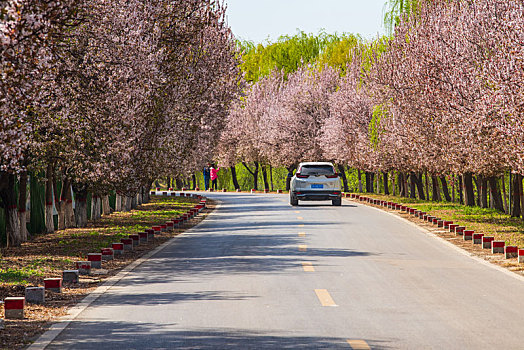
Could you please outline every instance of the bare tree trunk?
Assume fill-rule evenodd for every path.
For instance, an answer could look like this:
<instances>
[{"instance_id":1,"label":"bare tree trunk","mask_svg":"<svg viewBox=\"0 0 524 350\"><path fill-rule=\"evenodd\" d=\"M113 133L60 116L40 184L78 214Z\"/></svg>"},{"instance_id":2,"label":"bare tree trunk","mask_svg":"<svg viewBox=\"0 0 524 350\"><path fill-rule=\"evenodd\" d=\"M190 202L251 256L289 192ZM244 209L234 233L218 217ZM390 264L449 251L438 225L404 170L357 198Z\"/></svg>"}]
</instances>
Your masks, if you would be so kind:
<instances>
[{"instance_id":1,"label":"bare tree trunk","mask_svg":"<svg viewBox=\"0 0 524 350\"><path fill-rule=\"evenodd\" d=\"M342 179L343 186L344 192L349 192L348 183L344 165L340 164L337 165L338 169L338 170Z\"/></svg>"},{"instance_id":2,"label":"bare tree trunk","mask_svg":"<svg viewBox=\"0 0 524 350\"><path fill-rule=\"evenodd\" d=\"M46 229L46 233L54 233L53 208L53 203L54 199L53 192L53 164L49 163L47 167L46 176L47 180L46 184L45 201L45 215Z\"/></svg>"},{"instance_id":3,"label":"bare tree trunk","mask_svg":"<svg viewBox=\"0 0 524 350\"><path fill-rule=\"evenodd\" d=\"M131 211L133 207L132 204L132 197L126 195L125 198L125 210L126 212Z\"/></svg>"},{"instance_id":4,"label":"bare tree trunk","mask_svg":"<svg viewBox=\"0 0 524 350\"><path fill-rule=\"evenodd\" d=\"M521 209L524 208L524 189L522 183L522 175L518 174L519 195L520 199L520 209L521 207L520 213L522 214L522 218L524 221L524 211Z\"/></svg>"},{"instance_id":5,"label":"bare tree trunk","mask_svg":"<svg viewBox=\"0 0 524 350\"><path fill-rule=\"evenodd\" d=\"M111 210L109 201L109 197L108 195L104 195L102 198L102 209L103 215L109 215L111 214Z\"/></svg>"},{"instance_id":6,"label":"bare tree trunk","mask_svg":"<svg viewBox=\"0 0 524 350\"><path fill-rule=\"evenodd\" d=\"M374 191L373 187L374 179L374 173L368 172L367 171L365 172L366 178L366 192L369 193L373 193Z\"/></svg>"},{"instance_id":7,"label":"bare tree trunk","mask_svg":"<svg viewBox=\"0 0 524 350\"><path fill-rule=\"evenodd\" d=\"M130 197L131 199L131 209L136 209L137 207L137 198L136 193L134 196Z\"/></svg>"},{"instance_id":8,"label":"bare tree trunk","mask_svg":"<svg viewBox=\"0 0 524 350\"><path fill-rule=\"evenodd\" d=\"M455 202L455 174L453 174L452 177L452 202Z\"/></svg>"},{"instance_id":9,"label":"bare tree trunk","mask_svg":"<svg viewBox=\"0 0 524 350\"><path fill-rule=\"evenodd\" d=\"M362 193L363 191L362 180L361 176L361 172L362 171L358 170L358 189L359 193Z\"/></svg>"},{"instance_id":10,"label":"bare tree trunk","mask_svg":"<svg viewBox=\"0 0 524 350\"><path fill-rule=\"evenodd\" d=\"M245 162L242 162L243 165L253 177L253 183L254 183L253 187L256 191L258 188L258 177L259 167L259 163L255 161L254 163L255 167L254 171L253 169L252 171Z\"/></svg>"},{"instance_id":11,"label":"bare tree trunk","mask_svg":"<svg viewBox=\"0 0 524 350\"><path fill-rule=\"evenodd\" d=\"M475 206L475 199L473 185L473 178L472 173L466 173L463 175L464 181L463 180L464 186L464 204L467 206Z\"/></svg>"},{"instance_id":12,"label":"bare tree trunk","mask_svg":"<svg viewBox=\"0 0 524 350\"><path fill-rule=\"evenodd\" d=\"M122 196L121 196L118 191L116 194L115 201L115 211L118 212L122 211Z\"/></svg>"},{"instance_id":13,"label":"bare tree trunk","mask_svg":"<svg viewBox=\"0 0 524 350\"><path fill-rule=\"evenodd\" d=\"M196 190L197 185L196 180L196 175L194 174L191 175L192 181L192 190Z\"/></svg>"},{"instance_id":14,"label":"bare tree trunk","mask_svg":"<svg viewBox=\"0 0 524 350\"><path fill-rule=\"evenodd\" d=\"M459 199L459 203L462 204L464 203L463 194L463 178L460 174L458 177L458 182Z\"/></svg>"},{"instance_id":15,"label":"bare tree trunk","mask_svg":"<svg viewBox=\"0 0 524 350\"><path fill-rule=\"evenodd\" d=\"M410 198L416 198L416 174L413 172L411 172L409 176L410 178L410 184L409 182L410 188Z\"/></svg>"},{"instance_id":16,"label":"bare tree trunk","mask_svg":"<svg viewBox=\"0 0 524 350\"><path fill-rule=\"evenodd\" d=\"M63 178L63 182L61 190L60 199L58 203L58 229L61 230L65 229L67 226L66 221L71 221L66 219L67 214L66 213L66 208L68 196L67 195L68 191L70 195L70 183L68 178L64 176Z\"/></svg>"},{"instance_id":17,"label":"bare tree trunk","mask_svg":"<svg viewBox=\"0 0 524 350\"><path fill-rule=\"evenodd\" d=\"M87 190L83 189L79 191L75 191L75 216L76 226L80 228L87 226L88 217L87 216Z\"/></svg>"},{"instance_id":18,"label":"bare tree trunk","mask_svg":"<svg viewBox=\"0 0 524 350\"><path fill-rule=\"evenodd\" d=\"M407 197L406 193L406 189L404 181L404 175L403 173L399 171L397 175L398 177L399 195L402 197Z\"/></svg>"},{"instance_id":19,"label":"bare tree trunk","mask_svg":"<svg viewBox=\"0 0 524 350\"><path fill-rule=\"evenodd\" d=\"M265 165L262 165L261 168L263 177L264 187L265 190L269 190L269 185L267 175L267 170Z\"/></svg>"},{"instance_id":20,"label":"bare tree trunk","mask_svg":"<svg viewBox=\"0 0 524 350\"><path fill-rule=\"evenodd\" d=\"M503 197L504 211L505 213L509 213L508 207L508 203L506 190L505 179L505 174L503 174L501 178L502 182L502 189Z\"/></svg>"},{"instance_id":21,"label":"bare tree trunk","mask_svg":"<svg viewBox=\"0 0 524 350\"><path fill-rule=\"evenodd\" d=\"M425 188L427 196L428 201L430 197L429 183L429 180L427 172L426 171L424 175L425 179Z\"/></svg>"},{"instance_id":22,"label":"bare tree trunk","mask_svg":"<svg viewBox=\"0 0 524 350\"><path fill-rule=\"evenodd\" d=\"M385 195L389 195L390 193L389 194L388 172L386 171L384 172L383 173L384 191ZM346 181L347 183L347 180Z\"/></svg>"},{"instance_id":23,"label":"bare tree trunk","mask_svg":"<svg viewBox=\"0 0 524 350\"><path fill-rule=\"evenodd\" d=\"M440 176L441 184L442 184L442 188L445 199L447 202L451 202L451 198L449 194L449 191L447 182L445 176Z\"/></svg>"},{"instance_id":24,"label":"bare tree trunk","mask_svg":"<svg viewBox=\"0 0 524 350\"><path fill-rule=\"evenodd\" d=\"M15 189L16 180L16 176L13 174L5 172L0 172L0 196L4 205L5 210L7 243L8 246L20 246L22 242L22 238L20 232L20 222Z\"/></svg>"},{"instance_id":25,"label":"bare tree trunk","mask_svg":"<svg viewBox=\"0 0 524 350\"><path fill-rule=\"evenodd\" d=\"M438 179L435 175L431 177L432 181L432 201L440 202L442 200L439 186Z\"/></svg>"},{"instance_id":26,"label":"bare tree trunk","mask_svg":"<svg viewBox=\"0 0 524 350\"><path fill-rule=\"evenodd\" d=\"M272 165L269 165L270 182L271 186L271 191L274 191L273 174L273 169Z\"/></svg>"},{"instance_id":27,"label":"bare tree trunk","mask_svg":"<svg viewBox=\"0 0 524 350\"><path fill-rule=\"evenodd\" d=\"M235 190L241 189L240 188L237 177L235 165L230 167L231 171L232 179Z\"/></svg>"},{"instance_id":28,"label":"bare tree trunk","mask_svg":"<svg viewBox=\"0 0 524 350\"><path fill-rule=\"evenodd\" d=\"M500 211L504 211L504 209L501 195L497 177L489 177L490 194L492 199L493 205L494 208ZM487 199L486 197L486 201L487 203Z\"/></svg>"},{"instance_id":29,"label":"bare tree trunk","mask_svg":"<svg viewBox=\"0 0 524 350\"><path fill-rule=\"evenodd\" d=\"M483 176L482 176L479 182L481 186L481 207L485 208L489 208L488 197L491 197L493 193L490 192L489 183L489 179ZM502 199L500 194L500 190L497 179L495 177L495 180L497 192L500 197L501 203L500 201L501 206L499 207L502 207ZM504 210L502 209L498 209L502 211Z\"/></svg>"},{"instance_id":30,"label":"bare tree trunk","mask_svg":"<svg viewBox=\"0 0 524 350\"><path fill-rule=\"evenodd\" d=\"M20 236L21 242L25 242L28 240L27 221L26 209L27 193L27 182L28 176L26 170L20 174L19 189L19 195L18 206L20 226Z\"/></svg>"},{"instance_id":31,"label":"bare tree trunk","mask_svg":"<svg viewBox=\"0 0 524 350\"><path fill-rule=\"evenodd\" d=\"M424 191L424 187L422 177L423 177L422 173L418 173L420 174L415 174L415 180L419 197L421 200L425 200L426 199Z\"/></svg>"},{"instance_id":32,"label":"bare tree trunk","mask_svg":"<svg viewBox=\"0 0 524 350\"><path fill-rule=\"evenodd\" d=\"M395 173L393 172L391 177L392 183L392 188L393 192L392 195L395 196L396 194L396 190L395 177Z\"/></svg>"},{"instance_id":33,"label":"bare tree trunk","mask_svg":"<svg viewBox=\"0 0 524 350\"><path fill-rule=\"evenodd\" d=\"M92 198L92 202L91 219L94 221L101 219L101 200L100 196L96 195L93 195Z\"/></svg>"}]
</instances>

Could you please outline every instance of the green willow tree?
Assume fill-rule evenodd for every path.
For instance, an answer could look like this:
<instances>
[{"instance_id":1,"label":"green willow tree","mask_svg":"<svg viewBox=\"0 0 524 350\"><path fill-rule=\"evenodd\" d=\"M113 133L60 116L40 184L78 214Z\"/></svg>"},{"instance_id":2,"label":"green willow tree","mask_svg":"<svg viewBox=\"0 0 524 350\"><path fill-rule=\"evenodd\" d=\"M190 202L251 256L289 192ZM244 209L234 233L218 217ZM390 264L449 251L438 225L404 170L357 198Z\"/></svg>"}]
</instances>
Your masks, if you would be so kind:
<instances>
[{"instance_id":1,"label":"green willow tree","mask_svg":"<svg viewBox=\"0 0 524 350\"><path fill-rule=\"evenodd\" d=\"M384 6L384 24L386 29L389 34L393 34L395 27L399 24L402 14L410 14L416 11L417 6L420 0L388 0Z\"/></svg>"}]
</instances>

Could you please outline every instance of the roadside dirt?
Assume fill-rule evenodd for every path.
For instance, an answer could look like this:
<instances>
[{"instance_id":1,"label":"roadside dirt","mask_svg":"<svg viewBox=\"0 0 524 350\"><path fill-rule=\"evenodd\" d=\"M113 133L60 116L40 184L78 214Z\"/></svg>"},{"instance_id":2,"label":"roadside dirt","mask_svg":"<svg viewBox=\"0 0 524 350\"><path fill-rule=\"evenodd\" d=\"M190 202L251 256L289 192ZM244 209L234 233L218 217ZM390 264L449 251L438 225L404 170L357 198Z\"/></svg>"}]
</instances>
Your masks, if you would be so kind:
<instances>
[{"instance_id":1,"label":"roadside dirt","mask_svg":"<svg viewBox=\"0 0 524 350\"><path fill-rule=\"evenodd\" d=\"M122 232L129 233L136 227L151 226L165 222L164 215L141 215L149 212L170 213L174 211L184 211L198 200L184 198L184 202L156 203L153 196L153 201L130 212L120 212L105 216L98 222L90 222L86 229L66 229L50 234L40 235L20 247L3 250L0 262L2 280L0 280L0 301L9 296L24 296L26 286L43 286L43 278L60 277L63 269L74 269L74 261L85 260L87 253L100 251L101 242L119 242ZM79 284L63 284L62 293L46 291L45 304L39 305L26 303L23 320L5 320L5 328L0 331L0 349L22 349L33 341L61 316L66 315L69 308L75 305L110 277L115 275L126 266L156 247L199 223L215 210L216 203L208 199L206 208L198 216L174 231L157 234L154 241L139 245L135 249L112 261L103 262L103 271L94 270L91 276L80 276ZM3 306L0 311L0 318L4 318Z\"/></svg>"}]
</instances>

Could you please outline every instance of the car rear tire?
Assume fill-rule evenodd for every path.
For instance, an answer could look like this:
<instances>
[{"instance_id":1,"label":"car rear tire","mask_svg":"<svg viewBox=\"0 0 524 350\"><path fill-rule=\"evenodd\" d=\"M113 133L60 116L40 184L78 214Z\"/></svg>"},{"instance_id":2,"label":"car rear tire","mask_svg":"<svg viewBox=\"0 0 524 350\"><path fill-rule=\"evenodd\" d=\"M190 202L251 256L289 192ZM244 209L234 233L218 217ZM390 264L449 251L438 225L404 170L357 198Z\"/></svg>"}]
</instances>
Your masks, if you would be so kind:
<instances>
[{"instance_id":1,"label":"car rear tire","mask_svg":"<svg viewBox=\"0 0 524 350\"><path fill-rule=\"evenodd\" d=\"M341 206L341 198L336 198L338 199L333 199L332 201L332 205L335 206Z\"/></svg>"},{"instance_id":2,"label":"car rear tire","mask_svg":"<svg viewBox=\"0 0 524 350\"><path fill-rule=\"evenodd\" d=\"M298 200L296 196L292 194L290 194L290 204L293 206L298 206Z\"/></svg>"}]
</instances>

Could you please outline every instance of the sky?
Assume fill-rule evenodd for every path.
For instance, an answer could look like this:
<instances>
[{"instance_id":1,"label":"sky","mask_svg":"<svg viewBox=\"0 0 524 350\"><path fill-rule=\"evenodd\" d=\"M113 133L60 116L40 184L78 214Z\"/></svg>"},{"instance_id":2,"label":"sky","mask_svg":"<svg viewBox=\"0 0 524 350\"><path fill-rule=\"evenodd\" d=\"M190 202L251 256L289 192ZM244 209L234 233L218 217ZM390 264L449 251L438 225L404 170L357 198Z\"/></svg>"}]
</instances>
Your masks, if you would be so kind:
<instances>
[{"instance_id":1,"label":"sky","mask_svg":"<svg viewBox=\"0 0 524 350\"><path fill-rule=\"evenodd\" d=\"M320 29L324 29L327 33L348 33L359 34L366 39L372 39L385 33L385 29L383 25L383 11L385 0L225 0L227 7L227 20L234 34L238 39L254 41L256 43L264 42L268 39L273 42L281 35L295 35L299 29L307 33L318 33Z\"/></svg>"}]
</instances>

